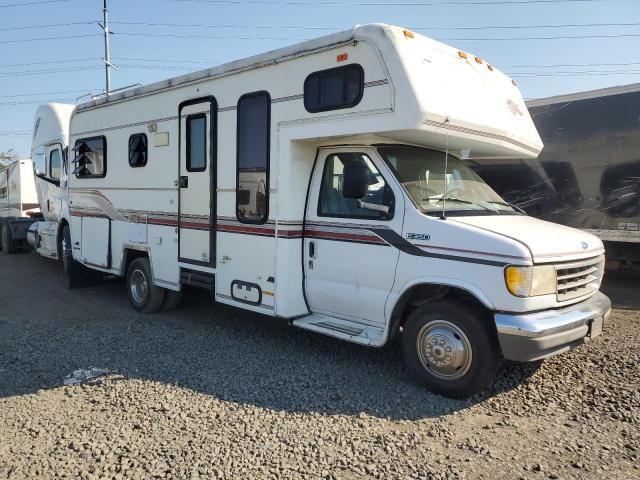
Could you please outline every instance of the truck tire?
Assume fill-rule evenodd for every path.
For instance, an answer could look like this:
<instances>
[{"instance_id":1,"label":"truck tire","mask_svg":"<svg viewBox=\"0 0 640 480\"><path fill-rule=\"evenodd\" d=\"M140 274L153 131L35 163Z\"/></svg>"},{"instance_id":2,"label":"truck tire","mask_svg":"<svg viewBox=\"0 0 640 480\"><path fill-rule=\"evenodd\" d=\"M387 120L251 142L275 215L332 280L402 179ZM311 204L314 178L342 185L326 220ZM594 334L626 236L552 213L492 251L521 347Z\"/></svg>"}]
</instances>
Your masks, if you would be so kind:
<instances>
[{"instance_id":1,"label":"truck tire","mask_svg":"<svg viewBox=\"0 0 640 480\"><path fill-rule=\"evenodd\" d=\"M163 303L165 296L165 289L154 285L148 258L136 258L130 265L127 271L126 278L127 291L132 305L137 311L147 314L156 312L162 308Z\"/></svg>"},{"instance_id":2,"label":"truck tire","mask_svg":"<svg viewBox=\"0 0 640 480\"><path fill-rule=\"evenodd\" d=\"M71 273L71 264L73 261L72 248L71 244L70 229L68 225L65 225L63 228L62 235L60 253L61 251L61 258L65 275L69 276Z\"/></svg>"},{"instance_id":3,"label":"truck tire","mask_svg":"<svg viewBox=\"0 0 640 480\"><path fill-rule=\"evenodd\" d=\"M2 250L7 254L11 254L16 253L19 243L19 242L13 239L10 227L8 222L4 222L2 226L1 239L2 246Z\"/></svg>"},{"instance_id":4,"label":"truck tire","mask_svg":"<svg viewBox=\"0 0 640 480\"><path fill-rule=\"evenodd\" d=\"M402 350L405 363L421 384L431 391L446 397L459 399L469 397L482 391L492 383L501 361L500 349L495 334L481 312L462 304L455 304L449 301L437 301L420 306L410 314L405 323L402 335Z\"/></svg>"}]
</instances>

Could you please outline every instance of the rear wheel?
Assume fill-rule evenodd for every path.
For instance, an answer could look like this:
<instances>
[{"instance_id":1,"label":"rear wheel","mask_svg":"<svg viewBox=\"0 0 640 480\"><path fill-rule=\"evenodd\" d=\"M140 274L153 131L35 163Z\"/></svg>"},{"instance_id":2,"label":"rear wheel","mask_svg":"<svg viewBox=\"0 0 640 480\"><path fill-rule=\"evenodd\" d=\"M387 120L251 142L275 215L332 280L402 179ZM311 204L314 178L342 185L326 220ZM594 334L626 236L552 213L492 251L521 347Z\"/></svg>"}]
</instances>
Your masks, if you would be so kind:
<instances>
[{"instance_id":1,"label":"rear wheel","mask_svg":"<svg viewBox=\"0 0 640 480\"><path fill-rule=\"evenodd\" d=\"M147 258L136 258L130 265L127 271L126 280L128 295L132 305L135 309L142 313L154 313L161 309L165 296L165 289L157 286L153 283L149 262Z\"/></svg>"},{"instance_id":2,"label":"rear wheel","mask_svg":"<svg viewBox=\"0 0 640 480\"><path fill-rule=\"evenodd\" d=\"M480 392L490 385L494 378L500 363L500 349L494 334L480 312L466 306L444 301L439 301L422 305L410 314L405 324L402 336L402 348L405 361L420 383L435 393L452 398L465 398Z\"/></svg>"},{"instance_id":3,"label":"rear wheel","mask_svg":"<svg viewBox=\"0 0 640 480\"><path fill-rule=\"evenodd\" d=\"M13 239L11 230L8 222L6 222L2 225L1 240L2 246L2 250L7 254L12 254L16 252L18 247L19 242Z\"/></svg>"}]
</instances>

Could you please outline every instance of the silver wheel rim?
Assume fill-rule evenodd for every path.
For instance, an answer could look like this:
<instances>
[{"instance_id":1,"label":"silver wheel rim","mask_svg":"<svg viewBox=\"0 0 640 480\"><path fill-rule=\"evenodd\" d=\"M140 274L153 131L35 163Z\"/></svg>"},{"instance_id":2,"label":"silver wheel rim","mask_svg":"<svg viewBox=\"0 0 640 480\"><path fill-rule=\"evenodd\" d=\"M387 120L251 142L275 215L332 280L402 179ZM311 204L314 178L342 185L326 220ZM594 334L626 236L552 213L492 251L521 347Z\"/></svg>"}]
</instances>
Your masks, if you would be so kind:
<instances>
[{"instance_id":1,"label":"silver wheel rim","mask_svg":"<svg viewBox=\"0 0 640 480\"><path fill-rule=\"evenodd\" d=\"M455 380L464 376L468 371L472 363L472 350L469 340L463 331L453 323L443 320L434 320L422 327L417 337L417 349L419 358L424 368L431 374L437 378L445 380Z\"/></svg>"},{"instance_id":2,"label":"silver wheel rim","mask_svg":"<svg viewBox=\"0 0 640 480\"><path fill-rule=\"evenodd\" d=\"M147 296L148 288L147 280L145 274L140 270L136 270L132 272L130 284L130 289L132 297L136 303L141 304L145 302Z\"/></svg>"}]
</instances>

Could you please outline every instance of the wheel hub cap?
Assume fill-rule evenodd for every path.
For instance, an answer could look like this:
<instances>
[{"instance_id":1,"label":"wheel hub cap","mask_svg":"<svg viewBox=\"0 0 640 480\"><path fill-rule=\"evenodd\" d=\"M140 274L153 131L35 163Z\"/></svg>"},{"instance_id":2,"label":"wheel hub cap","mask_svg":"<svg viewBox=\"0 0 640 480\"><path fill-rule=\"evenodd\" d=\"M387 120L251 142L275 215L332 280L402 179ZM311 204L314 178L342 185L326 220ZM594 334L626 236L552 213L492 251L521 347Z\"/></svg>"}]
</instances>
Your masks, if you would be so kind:
<instances>
[{"instance_id":1,"label":"wheel hub cap","mask_svg":"<svg viewBox=\"0 0 640 480\"><path fill-rule=\"evenodd\" d=\"M132 296L136 303L142 304L145 300L147 295L147 291L148 287L146 278L142 271L136 269L131 276L130 288Z\"/></svg>"},{"instance_id":2,"label":"wheel hub cap","mask_svg":"<svg viewBox=\"0 0 640 480\"><path fill-rule=\"evenodd\" d=\"M448 380L454 380L462 377L468 372L472 361L472 352L470 343L464 332L457 326L447 321L441 320L435 320L425 325L418 334L417 341L417 348L420 360L424 368L437 378Z\"/></svg>"}]
</instances>

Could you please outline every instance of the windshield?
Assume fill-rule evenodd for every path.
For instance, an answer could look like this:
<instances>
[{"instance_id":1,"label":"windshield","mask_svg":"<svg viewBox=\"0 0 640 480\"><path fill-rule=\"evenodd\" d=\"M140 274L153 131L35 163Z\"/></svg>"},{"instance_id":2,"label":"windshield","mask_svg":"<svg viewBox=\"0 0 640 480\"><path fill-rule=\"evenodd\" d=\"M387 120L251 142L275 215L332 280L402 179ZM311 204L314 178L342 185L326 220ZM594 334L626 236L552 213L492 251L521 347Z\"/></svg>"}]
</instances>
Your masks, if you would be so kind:
<instances>
[{"instance_id":1,"label":"windshield","mask_svg":"<svg viewBox=\"0 0 640 480\"><path fill-rule=\"evenodd\" d=\"M465 214L476 212L486 214L512 214L516 212L472 170L461 160L449 154L447 159L446 186L445 192L445 153L428 149L408 146L384 146L377 149L392 169L417 207L425 214L442 214L444 205L446 215Z\"/></svg>"}]
</instances>

